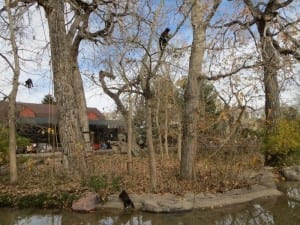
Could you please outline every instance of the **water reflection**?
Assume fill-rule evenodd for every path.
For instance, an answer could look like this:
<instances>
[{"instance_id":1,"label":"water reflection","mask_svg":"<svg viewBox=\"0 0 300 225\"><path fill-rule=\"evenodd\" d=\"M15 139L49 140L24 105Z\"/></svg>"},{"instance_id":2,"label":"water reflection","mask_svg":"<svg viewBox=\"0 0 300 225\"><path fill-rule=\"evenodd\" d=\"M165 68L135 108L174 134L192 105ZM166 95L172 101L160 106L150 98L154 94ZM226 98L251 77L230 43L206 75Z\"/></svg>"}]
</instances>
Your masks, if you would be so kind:
<instances>
[{"instance_id":1,"label":"water reflection","mask_svg":"<svg viewBox=\"0 0 300 225\"><path fill-rule=\"evenodd\" d=\"M230 214L226 216L219 221L216 222L216 225L245 225L243 224L255 225L259 224L260 225L273 225L275 224L273 216L271 212L265 209L260 205L258 204L254 204L252 208L244 210L242 211L244 212L237 213L234 218L234 214Z\"/></svg>"},{"instance_id":2,"label":"water reflection","mask_svg":"<svg viewBox=\"0 0 300 225\"><path fill-rule=\"evenodd\" d=\"M287 195L277 198L271 198L241 205L223 208L206 210L197 210L187 213L165 214L155 214L136 212L131 213L113 210L109 211L98 211L94 213L86 214L81 214L68 211L62 211L58 212L52 211L22 210L18 210L0 209L0 225L300 225L300 205L299 196L300 190L299 186L289 186L285 188Z\"/></svg>"}]
</instances>

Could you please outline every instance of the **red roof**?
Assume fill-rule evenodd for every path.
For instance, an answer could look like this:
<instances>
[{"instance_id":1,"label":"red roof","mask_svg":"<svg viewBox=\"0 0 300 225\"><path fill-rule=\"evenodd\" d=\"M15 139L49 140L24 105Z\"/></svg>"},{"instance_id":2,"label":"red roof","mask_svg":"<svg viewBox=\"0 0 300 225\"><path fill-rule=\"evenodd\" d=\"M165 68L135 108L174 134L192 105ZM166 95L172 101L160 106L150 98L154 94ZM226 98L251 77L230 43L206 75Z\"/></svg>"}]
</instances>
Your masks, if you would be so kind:
<instances>
[{"instance_id":1,"label":"red roof","mask_svg":"<svg viewBox=\"0 0 300 225\"><path fill-rule=\"evenodd\" d=\"M27 117L33 118L34 117L43 118L51 116L56 116L56 114L57 110L55 105L47 104L29 103L25 103L17 102L16 105L17 116L24 117L28 118ZM88 106L87 111L88 115L92 113L93 117L92 120L98 119L99 120L105 120L105 118L103 114L96 108L89 108ZM0 102L0 120L7 120L8 110L8 102Z\"/></svg>"}]
</instances>

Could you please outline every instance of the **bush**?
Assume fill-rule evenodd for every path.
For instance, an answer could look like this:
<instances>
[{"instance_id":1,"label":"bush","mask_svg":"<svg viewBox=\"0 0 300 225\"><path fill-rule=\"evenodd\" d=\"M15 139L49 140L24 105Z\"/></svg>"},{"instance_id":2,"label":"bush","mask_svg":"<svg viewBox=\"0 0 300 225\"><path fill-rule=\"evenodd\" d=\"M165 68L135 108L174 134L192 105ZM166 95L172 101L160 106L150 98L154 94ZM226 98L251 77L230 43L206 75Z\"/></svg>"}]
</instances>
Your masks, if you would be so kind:
<instances>
[{"instance_id":1,"label":"bush","mask_svg":"<svg viewBox=\"0 0 300 225\"><path fill-rule=\"evenodd\" d=\"M7 163L8 159L9 143L9 137L8 130L7 128L3 128L0 124L0 165L6 163ZM30 144L30 139L17 135L16 138L16 142L17 146L25 146Z\"/></svg>"},{"instance_id":2,"label":"bush","mask_svg":"<svg viewBox=\"0 0 300 225\"><path fill-rule=\"evenodd\" d=\"M77 195L66 192L61 192L54 194L48 194L44 192L40 192L42 193L35 194L31 194L23 196L17 201L17 206L20 208L59 208L70 207L72 204L73 200L78 199ZM13 205L12 200L10 203L10 199L6 197L7 198L0 198L0 203L2 203L2 205L6 204L9 206Z\"/></svg>"},{"instance_id":3,"label":"bush","mask_svg":"<svg viewBox=\"0 0 300 225\"><path fill-rule=\"evenodd\" d=\"M5 207L13 207L14 203L13 198L12 196L5 195L1 195L0 198L0 208Z\"/></svg>"},{"instance_id":4,"label":"bush","mask_svg":"<svg viewBox=\"0 0 300 225\"><path fill-rule=\"evenodd\" d=\"M112 178L112 185L111 183L112 187L112 190L115 192L117 192L121 190L121 184L122 178L120 176L116 176Z\"/></svg>"},{"instance_id":5,"label":"bush","mask_svg":"<svg viewBox=\"0 0 300 225\"><path fill-rule=\"evenodd\" d=\"M101 189L105 189L108 185L107 178L104 176L91 176L89 181L88 186L94 190L95 192L99 192Z\"/></svg>"},{"instance_id":6,"label":"bush","mask_svg":"<svg viewBox=\"0 0 300 225\"><path fill-rule=\"evenodd\" d=\"M63 208L64 207L71 207L73 201L79 198L80 197L75 194L67 192L61 192L54 198L58 201L56 202L59 202L61 207Z\"/></svg>"},{"instance_id":7,"label":"bush","mask_svg":"<svg viewBox=\"0 0 300 225\"><path fill-rule=\"evenodd\" d=\"M34 195L32 194L21 197L18 202L18 207L21 208L31 208L29 207L38 208L44 208L46 203L48 199L48 197L46 193L40 193L36 195Z\"/></svg>"},{"instance_id":8,"label":"bush","mask_svg":"<svg viewBox=\"0 0 300 225\"><path fill-rule=\"evenodd\" d=\"M265 153L266 157L266 164L272 166L285 166L288 156L296 154L300 151L300 119L294 120L289 120L283 119L279 121L277 131L272 134L267 135L264 140L263 149Z\"/></svg>"}]
</instances>

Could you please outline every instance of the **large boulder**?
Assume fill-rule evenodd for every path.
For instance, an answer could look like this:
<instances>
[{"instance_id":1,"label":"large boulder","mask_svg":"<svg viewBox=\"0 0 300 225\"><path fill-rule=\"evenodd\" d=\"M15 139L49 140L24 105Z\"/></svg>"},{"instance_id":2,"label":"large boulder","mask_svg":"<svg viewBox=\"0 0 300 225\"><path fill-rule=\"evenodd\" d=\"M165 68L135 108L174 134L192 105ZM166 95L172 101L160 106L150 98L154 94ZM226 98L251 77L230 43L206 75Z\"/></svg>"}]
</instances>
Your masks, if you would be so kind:
<instances>
[{"instance_id":1,"label":"large boulder","mask_svg":"<svg viewBox=\"0 0 300 225\"><path fill-rule=\"evenodd\" d=\"M72 206L72 210L79 212L88 212L92 211L96 209L96 205L100 202L100 199L98 195L94 193L89 192L85 194L85 196L75 201L73 201Z\"/></svg>"},{"instance_id":2,"label":"large boulder","mask_svg":"<svg viewBox=\"0 0 300 225\"><path fill-rule=\"evenodd\" d=\"M283 168L282 172L284 177L288 180L291 181L300 181L300 166L290 166L292 167L287 167Z\"/></svg>"},{"instance_id":3,"label":"large boulder","mask_svg":"<svg viewBox=\"0 0 300 225\"><path fill-rule=\"evenodd\" d=\"M142 211L160 213L176 212L180 212L191 211L193 208L193 203L183 198L169 194L165 194L163 195L158 195L150 199L151 198L145 198L142 202Z\"/></svg>"}]
</instances>

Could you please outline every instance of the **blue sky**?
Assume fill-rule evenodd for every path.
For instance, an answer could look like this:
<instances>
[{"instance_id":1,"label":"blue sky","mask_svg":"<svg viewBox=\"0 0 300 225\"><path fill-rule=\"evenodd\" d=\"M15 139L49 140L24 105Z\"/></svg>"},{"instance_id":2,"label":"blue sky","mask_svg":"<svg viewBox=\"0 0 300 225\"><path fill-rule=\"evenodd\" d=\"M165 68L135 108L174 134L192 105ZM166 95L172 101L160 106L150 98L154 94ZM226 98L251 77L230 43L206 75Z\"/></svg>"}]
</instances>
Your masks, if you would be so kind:
<instances>
[{"instance_id":1,"label":"blue sky","mask_svg":"<svg viewBox=\"0 0 300 225\"><path fill-rule=\"evenodd\" d=\"M23 68L20 80L20 83L24 83L27 78L32 78L35 87L29 90L20 84L17 101L27 102L40 103L45 95L49 94L53 94L52 73L49 63L49 50L44 48L49 40L48 35L47 23L42 24L42 21L46 21L42 10L40 11L35 7L33 7L28 15L24 17L24 25L28 27L24 31L22 42L22 50L19 50L23 58L31 58L33 62L27 61L22 63L22 68ZM85 89L88 107L96 107L102 111L111 111L115 109L114 102L102 92L100 88L92 85L88 82L86 82ZM192 30L188 20L185 25L175 37L171 41L171 45L175 46L179 43L184 41L188 44L191 44L192 38ZM2 65L0 67L1 76L0 79L0 91L7 93L9 92L11 88L10 83L11 71L7 70L1 60ZM170 28L171 32L176 29L179 14L174 14L174 13L160 19L161 24L157 31L158 33L166 27ZM214 20L229 16L236 8L233 7L235 1L227 2L229 1L224 0ZM82 70L87 71L94 72L96 76L101 65L98 67L92 66L89 64L80 64ZM167 6L167 10L174 11L177 9L176 0L164 0ZM0 53L7 54L7 44L0 40ZM300 8L296 8L291 15L296 15ZM0 0L0 7L2 7L4 1ZM32 26L28 26L29 20ZM184 60L184 64L186 64L188 60ZM297 5L300 6L300 0ZM153 0L156 2L159 0Z\"/></svg>"}]
</instances>

